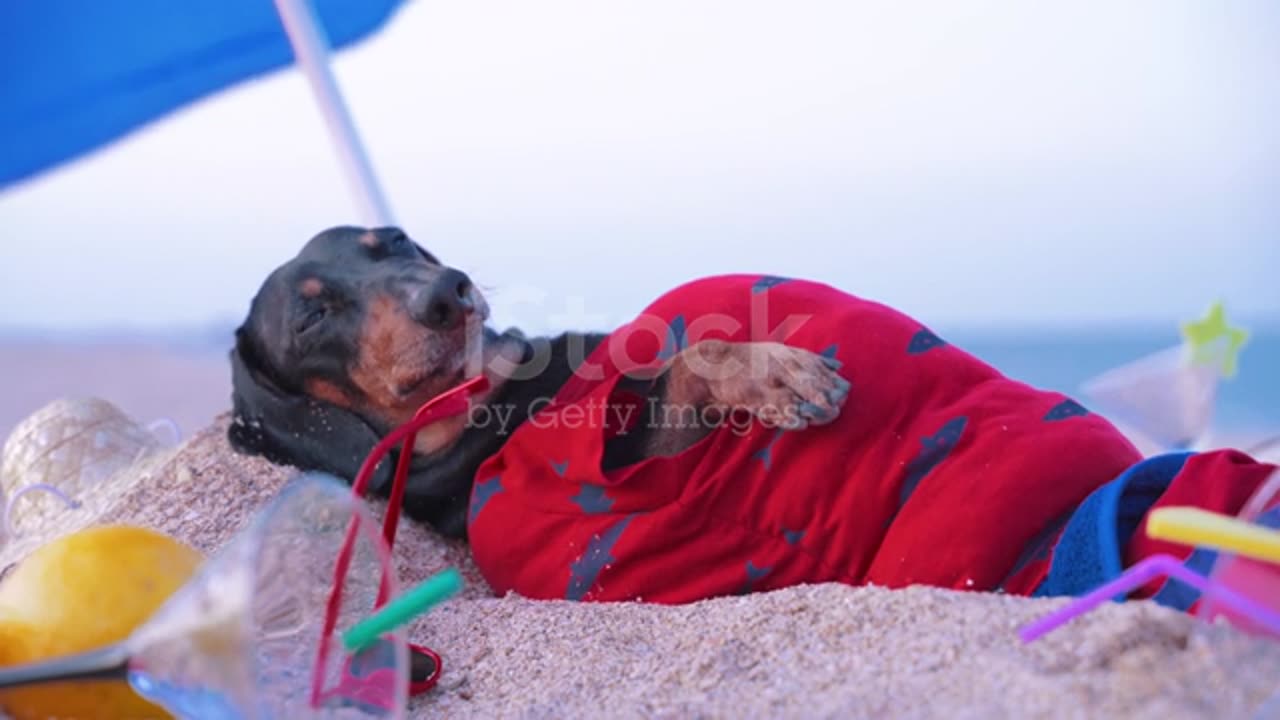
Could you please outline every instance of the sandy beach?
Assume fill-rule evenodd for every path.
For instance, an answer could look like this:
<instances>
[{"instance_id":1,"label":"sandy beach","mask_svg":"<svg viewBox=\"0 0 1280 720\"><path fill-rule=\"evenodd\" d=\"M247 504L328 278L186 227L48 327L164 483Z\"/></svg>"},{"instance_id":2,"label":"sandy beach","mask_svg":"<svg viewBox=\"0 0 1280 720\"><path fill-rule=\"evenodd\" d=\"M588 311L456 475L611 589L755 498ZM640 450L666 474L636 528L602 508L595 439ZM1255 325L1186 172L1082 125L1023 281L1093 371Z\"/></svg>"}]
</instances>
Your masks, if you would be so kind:
<instances>
[{"instance_id":1,"label":"sandy beach","mask_svg":"<svg viewBox=\"0 0 1280 720\"><path fill-rule=\"evenodd\" d=\"M1016 629L1065 602L915 587L898 591L822 584L672 607L637 604L590 604L493 597L460 543L445 540L419 525L402 523L395 553L402 584L409 585L453 565L467 580L465 592L412 626L411 638L441 652L446 668L438 689L411 702L410 717L494 718L609 717L682 718L991 717L1044 718L1280 718L1280 699L1263 704L1280 690L1280 645L1143 602L1108 606L1027 646L1018 641ZM104 487L81 510L61 515L58 522L29 531L0 550L1 568L46 539L93 523L130 522L163 530L206 552L215 552L297 473L232 452L225 440L227 395L225 372L217 362L192 359L185 366L159 352L151 358L171 375L155 375L154 397L118 389L114 400L141 421L166 412L203 427L157 465ZM23 407L6 405L4 420L11 423L45 402L33 383ZM109 385L68 383L62 374L59 396L74 388L113 399ZM147 362L148 354L135 349L96 364ZM175 384L194 389L176 406L164 389ZM52 367L62 355L48 350L31 367Z\"/></svg>"},{"instance_id":2,"label":"sandy beach","mask_svg":"<svg viewBox=\"0 0 1280 720\"><path fill-rule=\"evenodd\" d=\"M409 585L453 565L468 581L464 593L413 625L410 636L442 653L446 670L437 690L411 703L411 717L499 718L618 717L656 718L833 717L1254 718L1268 697L1280 690L1280 644L1204 623L1144 601L1106 607L1029 645L1020 644L1015 629L1064 602L918 588L896 591L822 584L672 607L637 604L593 604L492 597L461 544L445 541L422 527L406 523L396 545L396 559L402 582ZM290 470L234 454L224 442L226 417L199 433L158 469L101 495L91 506L0 551L0 563L12 562L41 540L96 522L132 522L165 531L207 552L215 551L294 475Z\"/></svg>"}]
</instances>

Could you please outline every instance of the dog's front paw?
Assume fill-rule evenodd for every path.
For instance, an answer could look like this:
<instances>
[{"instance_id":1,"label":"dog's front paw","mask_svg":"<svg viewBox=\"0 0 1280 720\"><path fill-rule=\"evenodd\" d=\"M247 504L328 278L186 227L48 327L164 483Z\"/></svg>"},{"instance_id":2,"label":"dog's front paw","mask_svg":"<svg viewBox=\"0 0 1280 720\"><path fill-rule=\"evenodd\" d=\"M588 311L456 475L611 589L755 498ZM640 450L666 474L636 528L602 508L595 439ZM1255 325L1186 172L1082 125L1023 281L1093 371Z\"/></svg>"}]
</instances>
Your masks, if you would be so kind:
<instances>
[{"instance_id":1,"label":"dog's front paw","mask_svg":"<svg viewBox=\"0 0 1280 720\"><path fill-rule=\"evenodd\" d=\"M850 390L851 384L838 374L840 362L803 349L795 348L780 343L763 342L728 345L721 350L728 356L720 366L721 377L709 379L708 384L713 403L728 410L744 410L750 412L768 426L792 430L829 423L837 418Z\"/></svg>"}]
</instances>

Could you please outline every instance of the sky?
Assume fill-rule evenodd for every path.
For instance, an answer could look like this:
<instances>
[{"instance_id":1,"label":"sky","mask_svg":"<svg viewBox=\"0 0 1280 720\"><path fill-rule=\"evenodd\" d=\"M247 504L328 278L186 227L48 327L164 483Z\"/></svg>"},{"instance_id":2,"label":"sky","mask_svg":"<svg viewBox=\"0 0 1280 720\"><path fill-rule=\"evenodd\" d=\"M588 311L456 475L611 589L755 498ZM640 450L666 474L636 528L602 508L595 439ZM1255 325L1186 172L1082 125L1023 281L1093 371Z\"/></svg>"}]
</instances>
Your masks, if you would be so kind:
<instances>
[{"instance_id":1,"label":"sky","mask_svg":"<svg viewBox=\"0 0 1280 720\"><path fill-rule=\"evenodd\" d=\"M336 57L336 72L399 224L442 259L470 273L489 294L497 323L535 331L616 326L677 282L721 272L760 272L819 280L902 309L933 325L1005 328L1179 322L1221 297L1235 317L1280 323L1280 5L1268 0L1209 3L1184 0L1073 3L651 0L647 2L446 2L415 0L375 37ZM174 114L87 158L0 194L0 328L81 331L97 328L153 329L239 321L262 278L322 228L362 222L304 77L292 69L245 84Z\"/></svg>"}]
</instances>

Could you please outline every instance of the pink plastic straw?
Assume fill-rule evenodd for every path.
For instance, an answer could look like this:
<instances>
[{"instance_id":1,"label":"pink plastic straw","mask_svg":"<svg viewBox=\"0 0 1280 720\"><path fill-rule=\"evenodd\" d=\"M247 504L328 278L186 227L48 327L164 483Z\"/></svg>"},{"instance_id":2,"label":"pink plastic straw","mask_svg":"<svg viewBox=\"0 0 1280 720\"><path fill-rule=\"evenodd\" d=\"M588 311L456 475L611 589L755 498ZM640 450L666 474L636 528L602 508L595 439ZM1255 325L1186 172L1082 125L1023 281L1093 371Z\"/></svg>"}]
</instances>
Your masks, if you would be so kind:
<instances>
[{"instance_id":1,"label":"pink plastic straw","mask_svg":"<svg viewBox=\"0 0 1280 720\"><path fill-rule=\"evenodd\" d=\"M1024 643L1029 643L1075 618L1088 612L1117 595L1129 592L1158 577L1172 577L1197 589L1203 596L1212 592L1213 601L1223 603L1274 632L1280 633L1280 614L1220 583L1216 583L1184 566L1177 558L1165 553L1149 557L1134 565L1118 577L1050 614L1020 629L1019 634Z\"/></svg>"}]
</instances>

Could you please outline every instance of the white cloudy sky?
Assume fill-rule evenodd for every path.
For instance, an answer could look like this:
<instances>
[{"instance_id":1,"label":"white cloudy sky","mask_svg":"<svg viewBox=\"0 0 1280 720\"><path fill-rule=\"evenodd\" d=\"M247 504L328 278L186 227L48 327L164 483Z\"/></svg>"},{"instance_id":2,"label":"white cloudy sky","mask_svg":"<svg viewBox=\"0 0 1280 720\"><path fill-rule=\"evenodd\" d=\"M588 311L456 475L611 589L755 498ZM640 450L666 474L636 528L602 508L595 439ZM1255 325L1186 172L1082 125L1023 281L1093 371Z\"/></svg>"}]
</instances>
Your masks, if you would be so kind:
<instances>
[{"instance_id":1,"label":"white cloudy sky","mask_svg":"<svg viewBox=\"0 0 1280 720\"><path fill-rule=\"evenodd\" d=\"M401 225L491 290L498 320L540 329L561 324L612 325L676 282L712 272L757 271L816 278L891 303L934 323L1020 325L1139 320L1173 323L1222 296L1237 316L1280 318L1280 6L1271 1L1095 0L1066 3L659 0L644 2L415 0L381 33L337 59L338 73ZM128 325L146 328L239 318L262 276L322 227L360 221L302 75L292 71L271 75L183 111L89 158L0 195L0 325L68 329ZM576 302L594 318L569 320Z\"/></svg>"}]
</instances>

